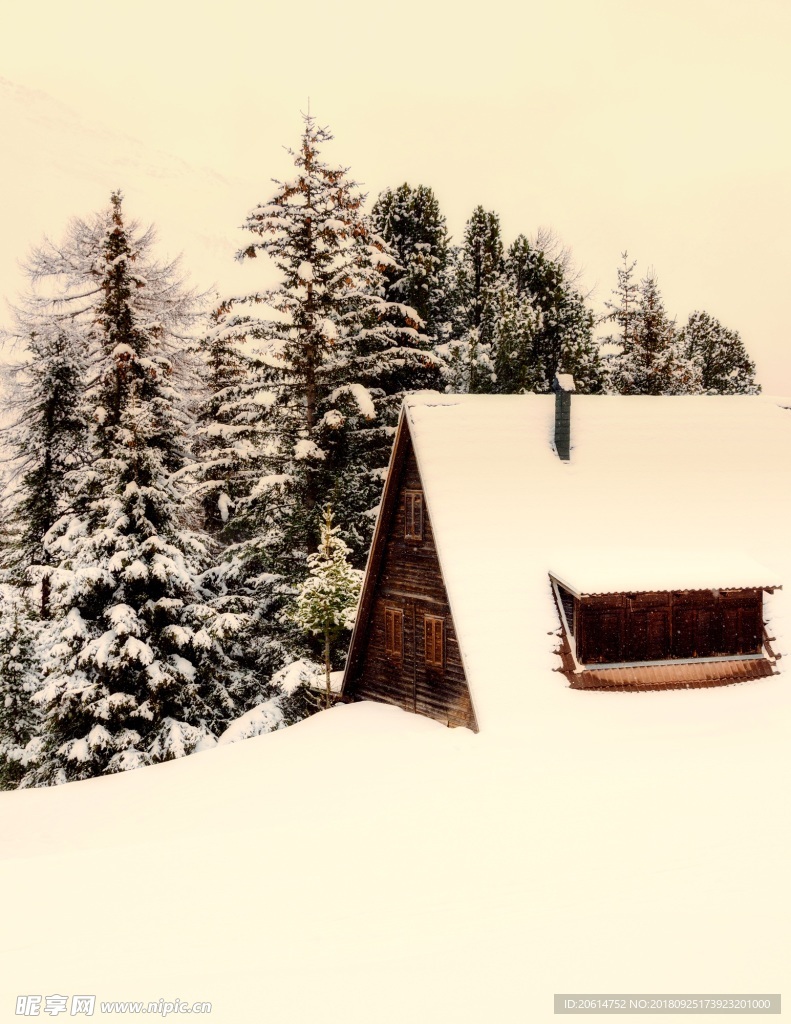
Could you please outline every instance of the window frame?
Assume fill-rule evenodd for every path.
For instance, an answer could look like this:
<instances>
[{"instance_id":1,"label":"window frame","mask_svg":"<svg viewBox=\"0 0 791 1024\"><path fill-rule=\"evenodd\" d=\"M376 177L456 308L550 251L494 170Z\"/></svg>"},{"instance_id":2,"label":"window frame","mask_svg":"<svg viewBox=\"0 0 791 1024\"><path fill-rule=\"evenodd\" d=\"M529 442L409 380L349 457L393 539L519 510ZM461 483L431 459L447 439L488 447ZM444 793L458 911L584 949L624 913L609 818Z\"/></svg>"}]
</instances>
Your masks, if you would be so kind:
<instances>
[{"instance_id":1,"label":"window frame","mask_svg":"<svg viewBox=\"0 0 791 1024\"><path fill-rule=\"evenodd\" d=\"M412 488L404 491L405 533L405 540L413 542L422 542L424 533L424 500L423 491ZM415 527L416 507L419 511L417 530Z\"/></svg>"}]
</instances>

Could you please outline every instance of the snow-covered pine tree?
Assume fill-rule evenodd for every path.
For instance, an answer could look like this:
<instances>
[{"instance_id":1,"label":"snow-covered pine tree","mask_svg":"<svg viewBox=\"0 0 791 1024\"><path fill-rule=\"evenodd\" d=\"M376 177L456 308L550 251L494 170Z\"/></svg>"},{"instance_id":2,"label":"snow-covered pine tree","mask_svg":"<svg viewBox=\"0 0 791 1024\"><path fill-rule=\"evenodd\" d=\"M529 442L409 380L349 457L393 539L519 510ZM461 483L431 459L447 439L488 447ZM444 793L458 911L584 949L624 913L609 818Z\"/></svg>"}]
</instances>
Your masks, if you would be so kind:
<instances>
[{"instance_id":1,"label":"snow-covered pine tree","mask_svg":"<svg viewBox=\"0 0 791 1024\"><path fill-rule=\"evenodd\" d=\"M226 614L240 615L245 625L229 652L254 686L241 702L245 712L278 690L272 676L291 655L291 649L283 646L282 630L273 624L283 600L276 576L263 566L261 537L257 531L262 523L249 511L250 495L262 477L263 451L267 445L262 419L273 395L263 384L259 363L246 348L247 334L235 326L224 303L211 314L210 330L204 335L198 347L203 366L201 399L197 404L196 426L193 432L194 465L190 474L195 483L192 495L202 508L202 519L213 564L203 577L215 595L213 605ZM294 708L294 720L298 720L300 708Z\"/></svg>"},{"instance_id":2,"label":"snow-covered pine tree","mask_svg":"<svg viewBox=\"0 0 791 1024\"><path fill-rule=\"evenodd\" d=\"M88 351L85 335L74 325L70 311L60 311L31 292L15 310L15 340L26 346L25 360L9 369L4 396L6 413L13 418L3 437L13 461L13 470L5 499L9 512L9 525L15 543L6 550L4 561L16 582L23 586L36 585L40 618L49 618L50 562L43 546L43 537L65 510L68 499L64 478L85 461L88 430L84 405Z\"/></svg>"},{"instance_id":3,"label":"snow-covered pine tree","mask_svg":"<svg viewBox=\"0 0 791 1024\"><path fill-rule=\"evenodd\" d=\"M759 394L761 389L755 381L755 364L749 357L739 333L726 328L714 317L704 311L694 311L679 335L679 346L682 356L691 361L699 370L701 390L707 394Z\"/></svg>"},{"instance_id":4,"label":"snow-covered pine tree","mask_svg":"<svg viewBox=\"0 0 791 1024\"><path fill-rule=\"evenodd\" d=\"M528 361L528 365L518 371L517 378L503 366L504 378L498 372L497 389L504 392L524 389L516 386L521 381L533 381L528 390L550 392L557 371L573 374L579 392L596 393L602 390L602 372L598 350L593 338L594 317L577 288L568 252L561 251L553 235L543 231L532 244L524 235L520 235L509 248L506 263L506 277L518 303L525 309L529 306L533 312L532 347L525 348L521 358Z\"/></svg>"},{"instance_id":5,"label":"snow-covered pine tree","mask_svg":"<svg viewBox=\"0 0 791 1024\"><path fill-rule=\"evenodd\" d=\"M518 293L511 279L504 277L501 286L495 290L493 303L494 315L494 366L496 377L494 389L497 393L508 394L532 392L543 390L543 378L542 367L536 356L536 338L541 322L541 316L528 293Z\"/></svg>"},{"instance_id":6,"label":"snow-covered pine tree","mask_svg":"<svg viewBox=\"0 0 791 1024\"><path fill-rule=\"evenodd\" d=\"M462 246L453 253L455 258L451 341L442 350L446 364L443 370L446 382L446 390L462 393L488 393L495 389L495 338L499 304L497 294L503 283L504 260L499 218L496 213L486 211L478 205L467 223Z\"/></svg>"},{"instance_id":7,"label":"snow-covered pine tree","mask_svg":"<svg viewBox=\"0 0 791 1024\"><path fill-rule=\"evenodd\" d=\"M231 513L238 499L249 491L251 484L251 460L255 455L260 407L256 400L260 387L249 355L243 348L244 336L233 330L226 330L222 321L226 310L222 305L211 314L211 330L203 338L199 347L203 360L204 396L199 404L195 434L197 495L202 506L204 527L211 536L226 544L241 539L232 531L236 522Z\"/></svg>"},{"instance_id":8,"label":"snow-covered pine tree","mask_svg":"<svg viewBox=\"0 0 791 1024\"><path fill-rule=\"evenodd\" d=\"M308 576L298 585L293 619L301 629L322 639L325 674L324 707L330 707L333 701L331 682L333 646L344 630L351 631L362 582L363 572L352 567L348 559L350 550L341 537L339 528L333 525L333 514L331 506L327 505L324 510L319 549L307 557Z\"/></svg>"},{"instance_id":9,"label":"snow-covered pine tree","mask_svg":"<svg viewBox=\"0 0 791 1024\"><path fill-rule=\"evenodd\" d=\"M364 197L346 169L324 162L320 150L333 136L308 115L298 151L292 151L297 174L291 181L277 182L274 196L251 211L244 226L253 238L238 254L241 259L265 257L273 263L280 277L276 286L230 299L217 325L218 331L245 335L250 345L252 373L234 401L225 403L226 414L232 422L244 423L256 432L255 478L245 497L236 502L232 527L248 538L234 553L245 561L248 581L255 588L261 580L265 592L279 580L289 586L304 576L305 558L319 543L315 512L328 499L338 511L356 558L364 557L373 527L372 508L377 504L402 395L435 359L421 347L418 314L408 306L384 298L384 272L396 264L384 241L373 233L362 211Z\"/></svg>"},{"instance_id":10,"label":"snow-covered pine tree","mask_svg":"<svg viewBox=\"0 0 791 1024\"><path fill-rule=\"evenodd\" d=\"M48 532L43 544L53 562L52 621L42 633L44 681L35 697L45 716L44 735L22 785L51 784L124 770L186 754L212 739L238 711L232 695L244 685L224 646L239 626L237 617L217 613L201 577L207 563L205 544L192 530L185 477L189 464L186 434L189 420L184 393L186 368L178 357L196 320L195 295L184 288L174 264L157 264L150 251L154 236L123 224L121 193L112 194L110 210L91 225L79 224L76 230L83 239L92 236L88 261L70 263L71 245L47 250L45 265L51 274L69 277L70 297L82 295L79 317L89 337L93 383L86 396L93 419L90 457L68 477L72 507Z\"/></svg>"},{"instance_id":11,"label":"snow-covered pine tree","mask_svg":"<svg viewBox=\"0 0 791 1024\"><path fill-rule=\"evenodd\" d=\"M385 269L386 298L415 308L424 324L424 331L429 339L436 342L449 313L446 274L449 252L449 241L445 218L441 213L438 201L432 189L422 185L413 187L406 182L396 189L387 189L380 194L372 209L371 217L373 228L390 246L398 265Z\"/></svg>"},{"instance_id":12,"label":"snow-covered pine tree","mask_svg":"<svg viewBox=\"0 0 791 1024\"><path fill-rule=\"evenodd\" d=\"M621 328L621 345L606 357L608 390L621 394L650 395L696 394L701 392L699 368L682 351L673 320L667 316L655 272L651 268L639 284L636 303L633 307L626 302L627 289L631 289L631 274L634 264L627 265L624 253L624 270L619 272L619 285L622 301L612 314Z\"/></svg>"},{"instance_id":13,"label":"snow-covered pine tree","mask_svg":"<svg viewBox=\"0 0 791 1024\"><path fill-rule=\"evenodd\" d=\"M31 701L31 696L39 679L35 648L35 628L21 595L15 588L7 585L0 587L0 789L15 789L25 773L26 748L36 735L40 727L40 716L36 707Z\"/></svg>"},{"instance_id":14,"label":"snow-covered pine tree","mask_svg":"<svg viewBox=\"0 0 791 1024\"><path fill-rule=\"evenodd\" d=\"M617 283L612 292L613 298L604 302L607 311L601 320L615 324L616 331L603 340L602 344L619 346L622 354L629 352L636 330L636 321L638 310L640 287L634 276L636 260L629 261L628 251L621 253L622 265L617 268Z\"/></svg>"}]
</instances>

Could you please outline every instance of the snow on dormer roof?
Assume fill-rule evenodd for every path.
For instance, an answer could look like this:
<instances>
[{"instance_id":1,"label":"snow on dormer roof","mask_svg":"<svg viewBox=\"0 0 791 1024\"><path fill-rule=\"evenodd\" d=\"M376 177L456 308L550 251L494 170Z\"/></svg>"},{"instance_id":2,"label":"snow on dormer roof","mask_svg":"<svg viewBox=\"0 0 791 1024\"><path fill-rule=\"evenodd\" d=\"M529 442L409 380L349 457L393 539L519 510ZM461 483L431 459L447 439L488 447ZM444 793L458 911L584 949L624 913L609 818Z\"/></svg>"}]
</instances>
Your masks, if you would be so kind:
<instances>
[{"instance_id":1,"label":"snow on dormer roof","mask_svg":"<svg viewBox=\"0 0 791 1024\"><path fill-rule=\"evenodd\" d=\"M552 577L577 597L609 594L681 591L762 589L771 589L777 586L772 570L740 550L727 548L702 550L698 548L649 546L632 547L612 545L607 547L571 548L557 557L549 571Z\"/></svg>"}]
</instances>

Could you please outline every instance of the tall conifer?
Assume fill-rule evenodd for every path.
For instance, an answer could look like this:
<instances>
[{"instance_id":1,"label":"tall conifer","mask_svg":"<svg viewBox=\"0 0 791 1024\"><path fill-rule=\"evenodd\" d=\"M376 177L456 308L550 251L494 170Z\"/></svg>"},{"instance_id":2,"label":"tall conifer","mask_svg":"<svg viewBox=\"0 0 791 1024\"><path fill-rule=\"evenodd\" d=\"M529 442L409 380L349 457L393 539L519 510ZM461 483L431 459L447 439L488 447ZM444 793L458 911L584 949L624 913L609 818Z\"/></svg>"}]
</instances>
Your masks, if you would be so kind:
<instances>
[{"instance_id":1,"label":"tall conifer","mask_svg":"<svg viewBox=\"0 0 791 1024\"><path fill-rule=\"evenodd\" d=\"M449 254L449 242L445 218L441 213L438 201L432 189L422 185L414 187L405 183L396 189L387 189L379 195L373 207L371 216L373 228L390 246L398 265L385 269L386 298L413 307L423 322L423 329L428 338L437 341L449 314L446 274Z\"/></svg>"},{"instance_id":2,"label":"tall conifer","mask_svg":"<svg viewBox=\"0 0 791 1024\"><path fill-rule=\"evenodd\" d=\"M385 298L384 272L396 265L384 242L372 230L361 208L365 198L345 168L330 165L322 159L322 148L333 136L306 116L299 150L292 153L297 175L289 181L276 182L276 195L250 212L244 226L252 238L239 254L241 260L264 257L276 266L279 284L226 302L215 331L242 340L248 346L250 375L224 405L224 415L255 432L254 475L246 496L238 501L234 519L248 539L245 555L253 575L274 570L291 580L302 578L306 554L317 547L319 539L316 511L329 498L337 509L353 551L361 558L368 546L372 526L371 509L377 504L392 434L411 371L418 376L433 359L420 345L417 313L404 303Z\"/></svg>"},{"instance_id":3,"label":"tall conifer","mask_svg":"<svg viewBox=\"0 0 791 1024\"><path fill-rule=\"evenodd\" d=\"M204 542L193 530L185 480L189 467L185 368L178 357L184 348L183 337L195 321L195 296L184 289L173 265L156 264L151 255L152 235L124 225L120 193L112 194L110 210L91 225L73 227L65 247L48 249L46 263L55 275L71 274L73 300L82 295L74 321L84 325L93 374L85 398L92 420L89 456L69 477L69 509L47 533L43 544L52 564L52 621L42 635L44 681L34 698L44 712L44 732L23 785L51 784L127 769L185 754L212 739L240 709L233 696L245 687L224 646L240 625L234 616L218 614L201 576L208 563ZM92 234L91 257L80 269L67 263L75 233L85 240Z\"/></svg>"},{"instance_id":4,"label":"tall conifer","mask_svg":"<svg viewBox=\"0 0 791 1024\"><path fill-rule=\"evenodd\" d=\"M495 364L496 327L499 309L498 290L503 285L504 259L499 217L496 213L486 211L478 205L467 223L462 246L455 253L452 329L452 339L446 348L446 379L448 389L455 392L486 393L494 390L496 377Z\"/></svg>"},{"instance_id":5,"label":"tall conifer","mask_svg":"<svg viewBox=\"0 0 791 1024\"><path fill-rule=\"evenodd\" d=\"M636 260L629 261L628 252L624 251L621 255L622 263L617 269L617 284L612 293L613 298L605 302L606 313L603 319L616 325L616 331L606 338L604 342L619 345L622 353L628 352L635 337L640 287L634 276Z\"/></svg>"},{"instance_id":6,"label":"tall conifer","mask_svg":"<svg viewBox=\"0 0 791 1024\"><path fill-rule=\"evenodd\" d=\"M322 151L333 136L308 115L298 150L292 152L296 171L292 180L275 182L274 196L253 209L243 225L250 238L238 255L241 260L265 259L278 275L276 284L228 299L218 314L209 345L221 338L233 339L247 359L244 375L216 394L217 413L206 421L204 429L238 440L244 484L232 497L225 532L233 541L226 558L229 585L253 604L260 620L258 664L274 670L302 644L286 610L295 583L304 577L308 554L316 549L319 539L317 510L329 500L336 509L357 562L365 558L402 397L437 362L419 333L420 317L411 307L386 292L385 274L398 266L385 241L373 232L361 208L365 198L345 168L326 163Z\"/></svg>"},{"instance_id":7,"label":"tall conifer","mask_svg":"<svg viewBox=\"0 0 791 1024\"><path fill-rule=\"evenodd\" d=\"M497 390L504 391L525 389L514 386L520 381L533 381L528 390L549 392L557 371L572 374L579 392L595 393L602 389L602 373L597 345L593 341L593 315L577 288L569 268L570 258L566 253L558 252L558 245L550 234L544 232L532 243L523 235L518 236L509 249L506 261L506 278L519 306L524 309L528 306L532 309L530 345L525 347L522 357L526 362L523 369L513 362L511 372L505 367L498 376ZM513 379L514 364L519 375Z\"/></svg>"},{"instance_id":8,"label":"tall conifer","mask_svg":"<svg viewBox=\"0 0 791 1024\"><path fill-rule=\"evenodd\" d=\"M618 273L618 285L615 291L616 301L608 303L609 318L618 324L619 334L605 340L615 344L605 357L608 389L619 394L650 395L695 394L701 391L699 367L682 351L674 321L667 315L655 272L650 269L637 286L632 279L635 263L628 263L624 252L623 264Z\"/></svg>"}]
</instances>

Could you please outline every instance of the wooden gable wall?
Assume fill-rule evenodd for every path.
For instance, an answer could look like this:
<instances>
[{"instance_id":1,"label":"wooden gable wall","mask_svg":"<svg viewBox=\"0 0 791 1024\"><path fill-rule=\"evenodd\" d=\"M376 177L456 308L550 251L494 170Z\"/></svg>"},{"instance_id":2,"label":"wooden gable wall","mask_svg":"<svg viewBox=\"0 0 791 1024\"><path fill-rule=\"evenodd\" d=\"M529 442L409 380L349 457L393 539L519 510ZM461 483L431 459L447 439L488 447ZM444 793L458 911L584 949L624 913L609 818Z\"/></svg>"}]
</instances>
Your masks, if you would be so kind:
<instances>
[{"instance_id":1,"label":"wooden gable wall","mask_svg":"<svg viewBox=\"0 0 791 1024\"><path fill-rule=\"evenodd\" d=\"M425 498L422 502L422 539L407 539L407 502L410 501L410 531L414 525L414 493L424 491L406 420L402 420L383 498L382 510L374 539L343 686L343 697L348 700L366 699L393 704L452 726L463 726L478 731ZM435 659L436 620L442 620L442 667L427 663ZM394 644L393 614L401 613L400 657L391 651ZM426 635L431 646L427 658Z\"/></svg>"}]
</instances>

